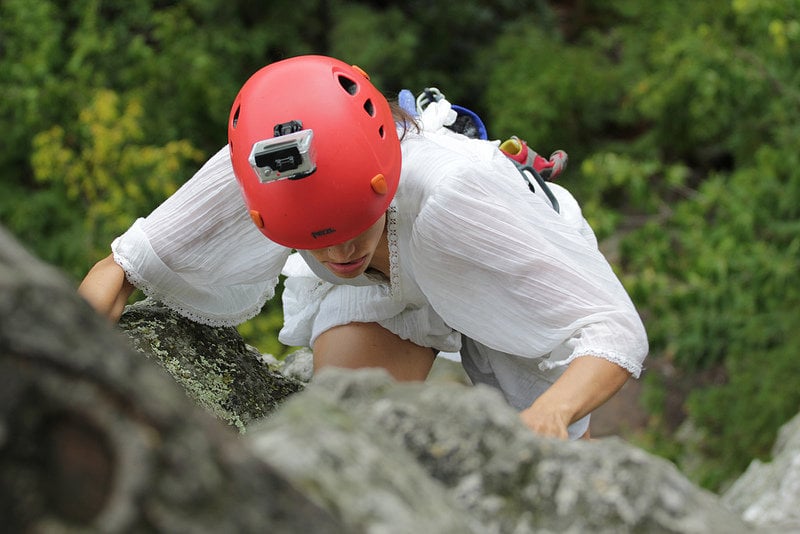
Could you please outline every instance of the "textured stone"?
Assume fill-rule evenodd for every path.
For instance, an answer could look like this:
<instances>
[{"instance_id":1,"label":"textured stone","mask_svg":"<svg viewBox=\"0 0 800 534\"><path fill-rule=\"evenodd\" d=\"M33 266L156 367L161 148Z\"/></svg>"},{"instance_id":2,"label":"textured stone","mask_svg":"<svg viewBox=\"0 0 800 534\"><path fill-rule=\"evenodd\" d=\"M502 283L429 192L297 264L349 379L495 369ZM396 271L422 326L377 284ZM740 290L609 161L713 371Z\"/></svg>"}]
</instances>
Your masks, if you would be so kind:
<instances>
[{"instance_id":1,"label":"textured stone","mask_svg":"<svg viewBox=\"0 0 800 534\"><path fill-rule=\"evenodd\" d=\"M755 526L763 527L774 533L800 533L800 414L782 427L773 450L772 461L767 464L755 459L747 470L723 495L723 502L747 521Z\"/></svg>"},{"instance_id":2,"label":"textured stone","mask_svg":"<svg viewBox=\"0 0 800 534\"><path fill-rule=\"evenodd\" d=\"M134 532L195 533L344 532L338 520L308 499L271 466L254 456L240 439L240 435L198 407L157 365L132 350L126 338L94 313L60 274L29 255L0 227L0 515L4 532L94 532L108 534Z\"/></svg>"},{"instance_id":3,"label":"textured stone","mask_svg":"<svg viewBox=\"0 0 800 534\"><path fill-rule=\"evenodd\" d=\"M442 484L430 477L423 466L416 462L412 454L399 445L379 426L371 425L346 407L339 405L326 396L313 392L298 394L262 423L252 427L243 438L252 444L252 449L269 461L308 496L338 516L350 532L406 533L411 532L446 534L486 532L475 518L461 509Z\"/></svg>"},{"instance_id":4,"label":"textured stone","mask_svg":"<svg viewBox=\"0 0 800 534\"><path fill-rule=\"evenodd\" d=\"M131 339L133 347L160 364L183 388L191 398L214 414L243 432L248 424L263 417L274 410L285 398L303 388L303 383L269 368L257 351L246 344L236 329L231 327L210 327L190 321L168 308L150 299L126 306L119 325Z\"/></svg>"},{"instance_id":5,"label":"textured stone","mask_svg":"<svg viewBox=\"0 0 800 534\"><path fill-rule=\"evenodd\" d=\"M283 375L301 382L304 384L308 383L313 377L313 353L308 349L299 349L287 355L280 370Z\"/></svg>"},{"instance_id":6,"label":"textured stone","mask_svg":"<svg viewBox=\"0 0 800 534\"><path fill-rule=\"evenodd\" d=\"M286 376L244 344L235 329L217 329L195 324L150 301L128 308L123 323L127 336L93 313L60 274L29 256L0 228L0 516L5 530L36 532L212 532L527 533L688 533L791 532L795 525L800 417L785 427L777 444L772 465L756 463L722 499L691 484L672 464L616 439L567 442L538 437L529 431L496 390L448 379L422 383L397 383L381 370L325 370L306 384L312 356L304 350L282 367Z\"/></svg>"},{"instance_id":7,"label":"textured stone","mask_svg":"<svg viewBox=\"0 0 800 534\"><path fill-rule=\"evenodd\" d=\"M279 469L302 488L312 488L337 509L349 509L350 492L369 496L369 488L396 487L399 496L407 496L406 485L417 485L426 502L447 502L423 479L401 485L390 476L398 459L408 466L404 476L418 478L419 467L441 485L471 526L481 532L572 532L723 533L752 532L739 517L726 509L715 496L691 484L672 464L616 439L568 442L537 437L521 424L516 412L493 389L452 384L395 383L383 372L375 370L350 371L330 369L318 374L305 391L296 395L262 425L255 426L249 437L261 451L269 451ZM362 456L369 465L363 479L343 481L340 491L336 491L336 469ZM391 523L392 518L377 506L370 517L381 523ZM382 474L377 469L381 455L393 466ZM340 442L344 436L350 436L347 447ZM441 514L452 514L452 510L441 509Z\"/></svg>"}]
</instances>

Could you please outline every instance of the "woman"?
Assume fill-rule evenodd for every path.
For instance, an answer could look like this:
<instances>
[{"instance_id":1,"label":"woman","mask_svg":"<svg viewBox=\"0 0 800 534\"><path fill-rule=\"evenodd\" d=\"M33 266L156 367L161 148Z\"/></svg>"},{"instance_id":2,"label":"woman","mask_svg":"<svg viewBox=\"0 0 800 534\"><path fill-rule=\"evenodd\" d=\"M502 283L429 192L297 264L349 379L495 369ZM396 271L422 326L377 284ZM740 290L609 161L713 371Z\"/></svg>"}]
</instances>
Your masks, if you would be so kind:
<instances>
[{"instance_id":1,"label":"woman","mask_svg":"<svg viewBox=\"0 0 800 534\"><path fill-rule=\"evenodd\" d=\"M281 270L288 276L284 293L285 324L279 338L286 344L313 346L315 366L383 367L399 380L424 380L438 351L461 351L462 364L473 381L498 387L531 429L543 435L576 438L588 435L589 414L618 390L630 375L638 377L647 349L646 334L634 306L602 254L574 199L563 189L553 185L561 210L554 211L543 195L531 193L512 162L491 142L460 136L443 127L452 113L446 100L430 104L416 126L389 104L361 70L326 56L301 56L263 67L244 84L233 105L228 126L229 146L217 153L179 191L112 243L112 254L89 271L79 291L101 313L116 320L135 286L190 318L211 325L235 325L254 316L273 294Z\"/></svg>"}]
</instances>

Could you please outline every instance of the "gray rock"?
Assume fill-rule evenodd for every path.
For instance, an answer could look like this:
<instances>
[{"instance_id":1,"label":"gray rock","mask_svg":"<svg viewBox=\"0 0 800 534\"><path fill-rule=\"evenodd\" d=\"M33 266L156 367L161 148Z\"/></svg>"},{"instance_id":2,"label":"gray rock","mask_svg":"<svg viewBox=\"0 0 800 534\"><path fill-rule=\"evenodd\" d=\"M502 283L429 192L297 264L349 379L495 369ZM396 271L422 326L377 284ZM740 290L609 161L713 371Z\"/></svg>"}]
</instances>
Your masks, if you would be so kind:
<instances>
[{"instance_id":1,"label":"gray rock","mask_svg":"<svg viewBox=\"0 0 800 534\"><path fill-rule=\"evenodd\" d=\"M281 369L281 373L285 376L299 381L305 384L309 382L312 378L314 373L313 364L313 353L308 349L299 349L287 355L283 362Z\"/></svg>"},{"instance_id":2,"label":"gray rock","mask_svg":"<svg viewBox=\"0 0 800 534\"><path fill-rule=\"evenodd\" d=\"M190 401L182 389L154 363L132 350L126 338L89 308L62 275L24 252L5 230L0 227L0 514L3 532L82 532L111 534L133 532L195 533L344 532L340 522L297 490L282 474L252 454L235 432Z\"/></svg>"},{"instance_id":3,"label":"gray rock","mask_svg":"<svg viewBox=\"0 0 800 534\"><path fill-rule=\"evenodd\" d=\"M303 388L303 383L271 369L256 350L246 344L236 329L231 327L210 327L190 321L165 306L149 299L127 306L119 322L120 328L126 332L135 348L161 365L183 388L192 399L214 414L243 432L248 424L263 417L272 411L287 397Z\"/></svg>"},{"instance_id":4,"label":"gray rock","mask_svg":"<svg viewBox=\"0 0 800 534\"><path fill-rule=\"evenodd\" d=\"M724 508L717 497L693 485L671 464L616 439L581 442L567 442L537 437L521 424L516 412L493 389L450 384L395 383L383 372L375 370L350 371L330 369L319 374L304 392L296 395L262 425L255 426L249 437L256 449L269 454L276 466L299 486L315 493L316 501L328 501L331 509L352 511L351 499L355 494L365 516L382 526L396 521L391 512L411 508L422 510L417 520L435 521L422 504L414 504L412 486L447 519L453 512L443 504L453 500L463 521L480 532L574 532L721 533L752 532L739 517ZM388 488L394 488L396 505L385 511L379 503L369 504ZM355 458L364 458L363 477L351 473L338 480L337 469L351 469ZM445 490L446 497L419 473L419 467ZM443 532L465 528L450 521L451 530L441 527L429 531ZM410 527L386 532L411 532ZM286 449L279 444L294 443Z\"/></svg>"},{"instance_id":5,"label":"gray rock","mask_svg":"<svg viewBox=\"0 0 800 534\"><path fill-rule=\"evenodd\" d=\"M481 533L486 532L471 514L464 513L443 485L431 477L410 452L395 441L383 428L371 424L347 407L336 402L323 390L317 388L295 395L280 409L260 424L252 426L244 437L254 450L273 465L307 495L339 517L350 532L399 533Z\"/></svg>"},{"instance_id":6,"label":"gray rock","mask_svg":"<svg viewBox=\"0 0 800 534\"><path fill-rule=\"evenodd\" d=\"M723 503L739 514L747 521L756 526L762 527L774 533L793 533L800 532L800 414L782 427L772 453L772 461L768 464L754 459L747 470L723 495Z\"/></svg>"},{"instance_id":7,"label":"gray rock","mask_svg":"<svg viewBox=\"0 0 800 534\"><path fill-rule=\"evenodd\" d=\"M6 530L36 532L216 532L521 533L751 533L761 526L786 533L794 526L797 491L797 471L800 436L797 419L782 432L771 467L756 463L726 495L726 501L691 484L672 464L616 439L568 442L537 437L526 428L496 390L465 386L459 378L422 383L395 383L382 371L329 369L305 383L277 373L231 329L213 329L190 322L152 302L129 307L123 321L127 336L95 315L58 273L28 255L0 228L0 513ZM288 374L302 378L312 361L305 351L290 362Z\"/></svg>"}]
</instances>

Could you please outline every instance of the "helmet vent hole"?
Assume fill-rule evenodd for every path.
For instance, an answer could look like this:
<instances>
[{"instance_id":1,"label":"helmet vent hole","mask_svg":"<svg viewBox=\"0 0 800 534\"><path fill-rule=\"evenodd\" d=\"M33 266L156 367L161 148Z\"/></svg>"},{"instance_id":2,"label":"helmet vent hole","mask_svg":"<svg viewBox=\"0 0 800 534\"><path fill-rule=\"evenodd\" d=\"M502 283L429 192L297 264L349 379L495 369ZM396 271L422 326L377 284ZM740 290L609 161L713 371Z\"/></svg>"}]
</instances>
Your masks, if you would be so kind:
<instances>
[{"instance_id":1,"label":"helmet vent hole","mask_svg":"<svg viewBox=\"0 0 800 534\"><path fill-rule=\"evenodd\" d=\"M367 99L365 103L364 104L364 108L367 113L374 118L375 114L375 108L371 100L372 99Z\"/></svg>"},{"instance_id":2,"label":"helmet vent hole","mask_svg":"<svg viewBox=\"0 0 800 534\"><path fill-rule=\"evenodd\" d=\"M237 127L240 111L240 107L241 106L237 107L232 120L232 128L236 128Z\"/></svg>"},{"instance_id":3,"label":"helmet vent hole","mask_svg":"<svg viewBox=\"0 0 800 534\"><path fill-rule=\"evenodd\" d=\"M378 132L380 137L383 138L385 138L385 134L384 127L381 125L379 128Z\"/></svg>"},{"instance_id":4,"label":"helmet vent hole","mask_svg":"<svg viewBox=\"0 0 800 534\"><path fill-rule=\"evenodd\" d=\"M358 86L356 82L349 78L341 74L338 76L338 80L342 88L351 95L355 95L358 91Z\"/></svg>"}]
</instances>

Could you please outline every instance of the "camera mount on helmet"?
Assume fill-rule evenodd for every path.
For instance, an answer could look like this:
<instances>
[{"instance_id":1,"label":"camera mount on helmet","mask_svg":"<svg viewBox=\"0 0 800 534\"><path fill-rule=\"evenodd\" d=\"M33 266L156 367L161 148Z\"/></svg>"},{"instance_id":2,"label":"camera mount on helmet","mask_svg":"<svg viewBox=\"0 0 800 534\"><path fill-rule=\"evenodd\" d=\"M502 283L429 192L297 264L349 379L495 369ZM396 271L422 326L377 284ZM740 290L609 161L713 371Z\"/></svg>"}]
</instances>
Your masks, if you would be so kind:
<instances>
[{"instance_id":1,"label":"camera mount on helmet","mask_svg":"<svg viewBox=\"0 0 800 534\"><path fill-rule=\"evenodd\" d=\"M299 179L311 175L316 169L316 155L313 142L313 130L303 130L301 121L294 121L275 125L274 130L275 137L259 141L254 144L248 159L251 166L258 176L260 183L266 183L281 179Z\"/></svg>"}]
</instances>

